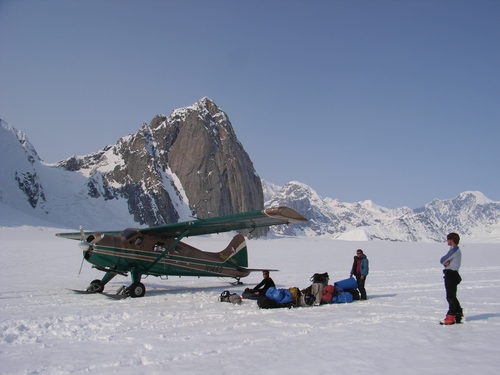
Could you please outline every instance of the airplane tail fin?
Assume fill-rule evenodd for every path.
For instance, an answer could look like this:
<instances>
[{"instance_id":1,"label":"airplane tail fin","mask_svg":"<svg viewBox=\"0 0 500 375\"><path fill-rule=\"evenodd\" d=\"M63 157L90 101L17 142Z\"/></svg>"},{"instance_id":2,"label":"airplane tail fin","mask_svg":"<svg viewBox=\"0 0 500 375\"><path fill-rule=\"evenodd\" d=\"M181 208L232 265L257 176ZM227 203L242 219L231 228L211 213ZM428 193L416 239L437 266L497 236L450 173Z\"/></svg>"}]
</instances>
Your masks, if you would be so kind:
<instances>
[{"instance_id":1,"label":"airplane tail fin","mask_svg":"<svg viewBox=\"0 0 500 375\"><path fill-rule=\"evenodd\" d=\"M239 234L233 237L233 238L227 247L218 254L226 263L235 267L248 267L248 256L246 243L244 235Z\"/></svg>"}]
</instances>

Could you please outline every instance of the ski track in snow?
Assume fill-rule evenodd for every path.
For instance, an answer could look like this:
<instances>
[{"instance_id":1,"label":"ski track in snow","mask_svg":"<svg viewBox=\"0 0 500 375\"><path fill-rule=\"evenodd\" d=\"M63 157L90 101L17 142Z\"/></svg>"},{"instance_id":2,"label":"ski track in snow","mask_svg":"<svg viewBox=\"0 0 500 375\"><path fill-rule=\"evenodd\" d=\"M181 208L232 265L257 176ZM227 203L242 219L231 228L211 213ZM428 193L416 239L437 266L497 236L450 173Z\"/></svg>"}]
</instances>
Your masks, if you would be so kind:
<instances>
[{"instance_id":1,"label":"ski track in snow","mask_svg":"<svg viewBox=\"0 0 500 375\"><path fill-rule=\"evenodd\" d=\"M85 263L80 276L81 253L76 242L55 237L57 229L38 227L16 228L0 228L0 240L4 269L0 276L0 374L162 374L167 372L191 374L300 374L314 372L333 374L437 374L457 372L463 374L497 374L500 361L496 347L500 324L500 252L496 244L462 244L463 257L461 273L463 281L459 288L459 298L465 310L466 324L445 327L438 325L447 308L439 259L448 249L445 243L439 244L356 242L293 238L248 241L250 268L280 268L271 274L278 287L307 287L314 272L329 272L331 283L347 278L356 248L363 248L370 261L370 273L367 280L368 301L290 309L260 310L254 301L244 300L240 306L217 302L222 290L241 293L246 286L253 286L261 280L260 272L243 279L245 286L232 286L227 280L206 278L172 277L167 280L151 277L145 279L146 296L138 299L113 300L102 295L78 295L69 289L84 289L90 281L103 275ZM189 243L204 250L218 251L227 245L231 236L189 238ZM130 283L130 279L116 277L105 289L110 293Z\"/></svg>"}]
</instances>

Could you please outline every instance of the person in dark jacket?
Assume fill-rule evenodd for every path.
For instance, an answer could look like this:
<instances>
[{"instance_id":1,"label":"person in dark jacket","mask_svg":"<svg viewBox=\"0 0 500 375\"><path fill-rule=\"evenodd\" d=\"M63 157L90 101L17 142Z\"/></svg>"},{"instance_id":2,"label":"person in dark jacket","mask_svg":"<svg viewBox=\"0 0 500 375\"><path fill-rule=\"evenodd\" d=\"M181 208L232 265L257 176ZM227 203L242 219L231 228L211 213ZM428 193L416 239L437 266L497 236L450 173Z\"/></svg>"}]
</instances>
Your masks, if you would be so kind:
<instances>
[{"instance_id":1,"label":"person in dark jacket","mask_svg":"<svg viewBox=\"0 0 500 375\"><path fill-rule=\"evenodd\" d=\"M275 287L275 284L273 280L269 276L269 271L264 269L263 274L263 280L256 286L252 289L251 290L254 294L258 295L262 295L265 296L267 291L270 287Z\"/></svg>"},{"instance_id":2,"label":"person in dark jacket","mask_svg":"<svg viewBox=\"0 0 500 375\"><path fill-rule=\"evenodd\" d=\"M358 285L358 289L360 293L360 300L367 300L367 296L365 288L365 284L366 278L369 272L369 264L368 260L366 256L360 248L356 252L356 256L354 256L354 260L350 275L352 278L353 274L356 278Z\"/></svg>"}]
</instances>

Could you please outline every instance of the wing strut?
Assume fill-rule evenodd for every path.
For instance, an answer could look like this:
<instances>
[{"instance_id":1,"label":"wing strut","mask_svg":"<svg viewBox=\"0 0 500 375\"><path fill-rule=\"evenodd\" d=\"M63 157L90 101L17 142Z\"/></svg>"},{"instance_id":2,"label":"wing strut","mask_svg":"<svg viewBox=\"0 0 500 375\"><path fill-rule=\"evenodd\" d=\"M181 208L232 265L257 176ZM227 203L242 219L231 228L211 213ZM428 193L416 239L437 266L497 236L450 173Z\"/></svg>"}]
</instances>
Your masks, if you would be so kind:
<instances>
[{"instance_id":1,"label":"wing strut","mask_svg":"<svg viewBox=\"0 0 500 375\"><path fill-rule=\"evenodd\" d=\"M188 235L190 231L186 230L170 244L156 259L156 260L151 263L145 270L146 272L153 268L158 262L166 256L171 249L181 241L184 237Z\"/></svg>"}]
</instances>

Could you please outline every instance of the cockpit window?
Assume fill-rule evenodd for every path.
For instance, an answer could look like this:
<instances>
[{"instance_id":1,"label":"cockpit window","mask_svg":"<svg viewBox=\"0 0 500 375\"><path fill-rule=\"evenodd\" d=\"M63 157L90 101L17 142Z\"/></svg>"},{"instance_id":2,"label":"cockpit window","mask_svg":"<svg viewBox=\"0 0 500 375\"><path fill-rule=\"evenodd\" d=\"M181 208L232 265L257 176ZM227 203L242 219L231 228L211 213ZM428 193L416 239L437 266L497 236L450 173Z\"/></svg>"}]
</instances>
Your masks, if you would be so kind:
<instances>
[{"instance_id":1,"label":"cockpit window","mask_svg":"<svg viewBox=\"0 0 500 375\"><path fill-rule=\"evenodd\" d=\"M121 236L127 239L128 240L132 238L133 237L138 234L138 230L128 228L130 229L126 229L121 232Z\"/></svg>"},{"instance_id":2,"label":"cockpit window","mask_svg":"<svg viewBox=\"0 0 500 375\"><path fill-rule=\"evenodd\" d=\"M138 237L135 241L136 242L134 242L136 246L139 246L142 242L143 238L142 237Z\"/></svg>"}]
</instances>

